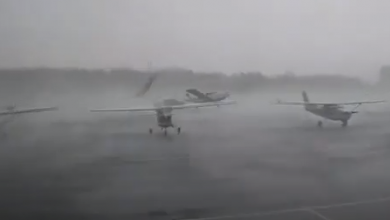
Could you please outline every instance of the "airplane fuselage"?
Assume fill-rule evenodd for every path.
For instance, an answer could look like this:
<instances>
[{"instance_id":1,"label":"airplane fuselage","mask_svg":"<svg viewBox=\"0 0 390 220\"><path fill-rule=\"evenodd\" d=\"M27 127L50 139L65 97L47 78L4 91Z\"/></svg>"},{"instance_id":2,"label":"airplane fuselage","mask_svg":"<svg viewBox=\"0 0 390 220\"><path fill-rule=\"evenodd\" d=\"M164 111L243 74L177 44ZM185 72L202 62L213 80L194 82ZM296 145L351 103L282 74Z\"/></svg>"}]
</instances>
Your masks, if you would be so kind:
<instances>
[{"instance_id":1,"label":"airplane fuselage","mask_svg":"<svg viewBox=\"0 0 390 220\"><path fill-rule=\"evenodd\" d=\"M229 95L228 93L224 93L217 92L213 93L206 93L206 94L210 100L207 100L199 98L191 98L187 99L187 101L197 103L214 102L222 101L229 97Z\"/></svg>"},{"instance_id":2,"label":"airplane fuselage","mask_svg":"<svg viewBox=\"0 0 390 220\"><path fill-rule=\"evenodd\" d=\"M157 118L158 126L162 128L174 127L172 121L172 116L158 116Z\"/></svg>"},{"instance_id":3,"label":"airplane fuselage","mask_svg":"<svg viewBox=\"0 0 390 220\"><path fill-rule=\"evenodd\" d=\"M162 128L165 128L174 127L173 123L172 122L172 109L170 108L162 108L156 111L157 115L157 125Z\"/></svg>"},{"instance_id":4,"label":"airplane fuselage","mask_svg":"<svg viewBox=\"0 0 390 220\"><path fill-rule=\"evenodd\" d=\"M344 111L336 107L332 107L332 108L317 106L319 105L306 104L305 106L305 110L313 114L324 118L330 120L336 121L347 122L351 117L354 112L352 112Z\"/></svg>"}]
</instances>

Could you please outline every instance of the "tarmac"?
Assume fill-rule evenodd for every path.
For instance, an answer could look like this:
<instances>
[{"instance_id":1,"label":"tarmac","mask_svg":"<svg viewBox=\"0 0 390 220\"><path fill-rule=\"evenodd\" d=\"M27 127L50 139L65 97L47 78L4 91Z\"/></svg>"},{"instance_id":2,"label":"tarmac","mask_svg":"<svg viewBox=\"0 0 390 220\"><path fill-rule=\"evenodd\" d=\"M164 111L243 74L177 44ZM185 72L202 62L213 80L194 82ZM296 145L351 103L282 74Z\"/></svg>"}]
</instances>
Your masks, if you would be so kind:
<instances>
[{"instance_id":1,"label":"tarmac","mask_svg":"<svg viewBox=\"0 0 390 220\"><path fill-rule=\"evenodd\" d=\"M388 112L382 111L363 112L354 116L347 128L342 128L339 123L325 121L323 129L316 127L316 118L306 114L301 109L280 107L248 108L239 105L217 108L199 109L174 112L174 123L182 127L182 134L177 134L172 129L166 137L157 128L151 136L147 129L156 125L156 117L148 115L140 117L126 113L110 114L95 114L72 119L59 117L62 112L35 115L18 120L9 125L7 137L0 141L0 214L1 219L152 219L190 219L194 220L243 219L285 220L289 219L312 220L338 220L389 219L390 215L390 159L390 118Z\"/></svg>"}]
</instances>

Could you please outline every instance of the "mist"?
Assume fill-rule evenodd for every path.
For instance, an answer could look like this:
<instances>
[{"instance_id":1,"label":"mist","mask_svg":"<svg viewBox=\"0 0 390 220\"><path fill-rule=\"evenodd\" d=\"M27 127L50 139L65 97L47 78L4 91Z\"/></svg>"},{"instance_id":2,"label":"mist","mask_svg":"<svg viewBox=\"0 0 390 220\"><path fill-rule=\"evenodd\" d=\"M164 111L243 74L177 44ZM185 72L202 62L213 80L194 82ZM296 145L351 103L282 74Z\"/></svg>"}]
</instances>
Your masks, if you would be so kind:
<instances>
[{"instance_id":1,"label":"mist","mask_svg":"<svg viewBox=\"0 0 390 220\"><path fill-rule=\"evenodd\" d=\"M346 202L377 200L389 193L388 158L388 104L360 106L358 115L354 116L348 128L343 128L336 122L325 121L322 130L316 127L317 117L305 112L301 106L274 106L275 100L301 101L301 91L306 89L312 101L325 102L337 102L388 99L388 87L384 79L377 83L368 83L356 78L337 75L298 76L290 72L273 77L264 75L259 72L246 72L231 75L220 73L200 73L185 69L177 69L146 71L130 69L118 69L106 70L36 68L32 69L4 69L0 71L2 106L14 104L19 108L58 106L60 111L23 115L3 128L7 135L1 139L1 158L3 183L0 187L2 194L2 215L21 218L33 217L115 219L119 218L150 219L178 218L185 219L225 216L239 216L271 212L281 219L312 214L299 211L302 206L338 206ZM179 135L172 128L165 137L157 128L153 135L148 133L148 128L156 128L156 115L137 113L91 113L90 109L151 107L154 101L169 98L183 99L187 88L196 88L203 92L226 91L232 94L230 98L237 101L237 105L199 109L175 110L173 123L183 129ZM363 207L354 206L351 211L328 208L315 210L328 217L356 216L356 210ZM151 74L157 74L157 78L142 98L136 95ZM287 216L276 214L286 209L298 209ZM382 69L378 77L386 77L386 68ZM379 207L368 210L386 212Z\"/></svg>"},{"instance_id":2,"label":"mist","mask_svg":"<svg viewBox=\"0 0 390 220\"><path fill-rule=\"evenodd\" d=\"M58 111L5 116L0 115L0 215L5 219L49 218L54 219L271 219L388 219L390 198L389 149L390 109L387 103L361 106L345 128L338 122L320 118L304 110L304 106L283 106L274 104L279 101L303 102L301 92L306 91L312 102L341 102L389 100L390 70L388 1L284 0L268 1L246 0L164 0L86 0L82 1L68 0L5 0L0 3L0 112L6 111L6 106L14 106L18 109L58 107ZM91 113L92 109L149 108L154 102L169 98L184 100L190 87L205 92L228 92L236 105L177 110L172 113L174 127L164 134L156 119L156 113L130 112ZM141 90L151 74L157 76L149 89ZM323 127L318 127L318 120L323 121Z\"/></svg>"},{"instance_id":3,"label":"mist","mask_svg":"<svg viewBox=\"0 0 390 220\"><path fill-rule=\"evenodd\" d=\"M243 0L190 1L168 0L163 2L155 0L142 1L138 0L93 1L57 0L59 1L40 0L32 2L26 0L16 1L7 0L1 2L0 32L2 36L0 40L0 67L63 67L108 68L121 67L142 69L150 60L158 67L179 66L197 71L233 73L244 71L262 71L268 75L276 75L291 70L299 74L341 74L373 81L380 66L389 63L390 54L388 41L390 33L387 27L389 2L381 0L358 2L351 0L343 1L307 0L289 1L285 0L269 1Z\"/></svg>"}]
</instances>

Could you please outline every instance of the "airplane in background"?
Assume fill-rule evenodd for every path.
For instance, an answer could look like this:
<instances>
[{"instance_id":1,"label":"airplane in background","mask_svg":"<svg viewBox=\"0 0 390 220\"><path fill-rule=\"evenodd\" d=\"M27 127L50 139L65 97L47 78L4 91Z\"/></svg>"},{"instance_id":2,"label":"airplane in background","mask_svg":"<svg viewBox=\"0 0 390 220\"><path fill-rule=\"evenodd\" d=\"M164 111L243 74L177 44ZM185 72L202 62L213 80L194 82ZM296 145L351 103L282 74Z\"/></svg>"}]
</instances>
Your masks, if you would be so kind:
<instances>
[{"instance_id":1,"label":"airplane in background","mask_svg":"<svg viewBox=\"0 0 390 220\"><path fill-rule=\"evenodd\" d=\"M57 107L37 108L26 109L20 110L16 110L16 107L14 106L8 106L5 111L0 112L0 117L3 117L4 115L5 119L1 121L0 122L0 131L1 131L3 136L7 135L6 134L4 130L6 125L7 125L13 121L18 116L23 114L32 113L44 112L51 111L55 111L59 109Z\"/></svg>"},{"instance_id":2,"label":"airplane in background","mask_svg":"<svg viewBox=\"0 0 390 220\"><path fill-rule=\"evenodd\" d=\"M195 103L200 103L217 102L222 101L226 99L230 96L230 94L226 92L213 92L203 93L196 89L188 89L186 90L187 94L186 95L188 99L185 101Z\"/></svg>"},{"instance_id":3,"label":"airplane in background","mask_svg":"<svg viewBox=\"0 0 390 220\"><path fill-rule=\"evenodd\" d=\"M236 104L233 101L229 102L207 103L186 103L173 99L166 99L161 102L154 103L154 107L140 108L114 109L105 109L89 110L92 112L154 112L157 118L157 124L163 131L166 136L169 128L176 128L179 135L181 131L181 127L175 125L172 121L172 110L187 109L205 107L210 107L214 106L227 105ZM149 133L151 134L153 133L153 129L149 127Z\"/></svg>"},{"instance_id":4,"label":"airplane in background","mask_svg":"<svg viewBox=\"0 0 390 220\"><path fill-rule=\"evenodd\" d=\"M285 102L280 100L275 104L286 105L298 105L303 106L306 111L311 113L322 118L334 121L339 121L342 123L342 127L346 127L350 118L353 116L351 115L358 113L356 110L360 105L365 104L370 104L386 102L384 100L380 101L366 101L354 102L332 103L322 103L316 102L314 103L310 101L306 92L302 91L303 102ZM348 111L343 110L343 106L348 106L346 105L351 105L355 107L352 110ZM317 124L318 127L322 127L323 123L320 119Z\"/></svg>"},{"instance_id":5,"label":"airplane in background","mask_svg":"<svg viewBox=\"0 0 390 220\"><path fill-rule=\"evenodd\" d=\"M188 89L186 90L187 94L187 99L183 101L179 101L174 99L170 99L166 100L167 103L184 104L185 102L196 103L202 103L217 102L222 101L226 99L230 96L230 94L226 92L225 93L219 92L213 92L203 93L196 89ZM137 92L136 97L141 97L145 95L150 89L152 85L155 81L158 75L158 74L154 73L149 77L147 81L139 91Z\"/></svg>"}]
</instances>

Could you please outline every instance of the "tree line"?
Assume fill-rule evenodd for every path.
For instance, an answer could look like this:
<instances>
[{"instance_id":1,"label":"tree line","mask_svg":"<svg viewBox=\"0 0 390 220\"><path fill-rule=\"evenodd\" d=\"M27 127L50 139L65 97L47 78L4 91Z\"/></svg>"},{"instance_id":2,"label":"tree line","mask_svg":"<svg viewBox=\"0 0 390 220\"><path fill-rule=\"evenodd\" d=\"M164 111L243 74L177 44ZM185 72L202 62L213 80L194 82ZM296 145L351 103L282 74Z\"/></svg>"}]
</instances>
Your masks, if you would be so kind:
<instances>
[{"instance_id":1,"label":"tree line","mask_svg":"<svg viewBox=\"0 0 390 220\"><path fill-rule=\"evenodd\" d=\"M260 72L243 72L228 75L220 72L195 72L191 70L176 68L164 69L151 71L130 69L126 68L104 69L59 68L21 68L17 69L0 69L0 87L10 87L19 86L32 88L33 87L42 87L54 89L75 89L92 88L97 89L107 87L135 87L145 82L150 75L157 74L158 78L156 86L170 88L175 87L207 89L241 91L246 91L268 89L310 88L323 89L353 89L371 86L356 78L340 75L319 74L308 76L300 76L288 71L282 74L275 76L268 76ZM390 67L381 71L381 77L384 77L382 72L389 71L388 77L390 80Z\"/></svg>"}]
</instances>

